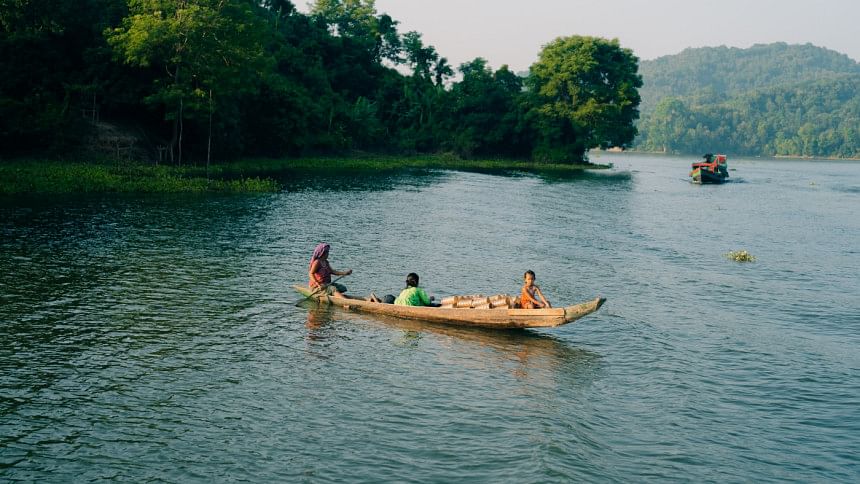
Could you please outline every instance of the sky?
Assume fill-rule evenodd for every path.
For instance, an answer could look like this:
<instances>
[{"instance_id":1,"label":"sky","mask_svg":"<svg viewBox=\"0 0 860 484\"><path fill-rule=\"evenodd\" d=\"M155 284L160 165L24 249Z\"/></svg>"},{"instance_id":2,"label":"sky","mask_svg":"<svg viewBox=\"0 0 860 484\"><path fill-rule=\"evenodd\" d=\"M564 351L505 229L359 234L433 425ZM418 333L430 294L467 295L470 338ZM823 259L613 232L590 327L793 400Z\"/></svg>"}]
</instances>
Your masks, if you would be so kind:
<instances>
[{"instance_id":1,"label":"sky","mask_svg":"<svg viewBox=\"0 0 860 484\"><path fill-rule=\"evenodd\" d=\"M476 57L484 57L494 69L506 63L514 71L526 70L535 61L542 46L561 36L584 35L618 39L622 47L630 48L642 61L679 53L687 47L724 46L745 48L760 43L785 42L791 44L810 44L828 48L847 55L856 61L860 59L860 0L528 0L376 0L377 13L386 13L399 21L398 32L419 31L426 46L431 45L455 67ZM307 12L309 3L295 0L301 11Z\"/></svg>"}]
</instances>

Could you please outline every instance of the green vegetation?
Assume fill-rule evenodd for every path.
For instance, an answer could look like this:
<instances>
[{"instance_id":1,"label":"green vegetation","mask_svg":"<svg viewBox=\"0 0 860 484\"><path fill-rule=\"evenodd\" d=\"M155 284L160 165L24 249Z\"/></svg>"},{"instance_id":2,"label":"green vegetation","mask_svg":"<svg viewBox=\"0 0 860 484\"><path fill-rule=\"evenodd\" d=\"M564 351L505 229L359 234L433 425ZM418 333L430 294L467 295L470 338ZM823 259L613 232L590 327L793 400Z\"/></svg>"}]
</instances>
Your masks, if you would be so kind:
<instances>
[{"instance_id":1,"label":"green vegetation","mask_svg":"<svg viewBox=\"0 0 860 484\"><path fill-rule=\"evenodd\" d=\"M789 45L784 43L757 44L747 49L719 47L689 48L678 54L641 62L640 68L645 84L640 90L642 98L641 108L643 114L650 114L661 100L670 97L697 100L691 104L713 104L727 101L737 95L760 89L791 85L817 79L831 78L846 74L860 74L860 65L845 55L809 44L803 45Z\"/></svg>"},{"instance_id":2,"label":"green vegetation","mask_svg":"<svg viewBox=\"0 0 860 484\"><path fill-rule=\"evenodd\" d=\"M732 251L724 255L728 258L737 262L754 262L757 258L745 250L740 250L736 251Z\"/></svg>"},{"instance_id":3,"label":"green vegetation","mask_svg":"<svg viewBox=\"0 0 860 484\"><path fill-rule=\"evenodd\" d=\"M631 145L636 132L633 123L638 116L638 58L614 41L590 37L563 37L549 44L526 77L517 76L505 66L492 70L481 57L458 66L461 79L453 83L455 68L416 32L398 32L398 21L376 11L374 0L316 0L306 16L285 0L42 0L35 2L5 2L0 10L0 158L84 158L104 152L181 167L242 159L291 158L361 152L407 155L453 153L464 159L516 159L550 163L583 163L590 148Z\"/></svg>"},{"instance_id":4,"label":"green vegetation","mask_svg":"<svg viewBox=\"0 0 860 484\"><path fill-rule=\"evenodd\" d=\"M513 159L552 164L586 163L588 149L615 147L696 154L716 152L744 155L860 158L860 65L845 55L810 45L769 44L743 49L721 47L688 49L678 55L642 62L615 40L578 36L557 38L545 46L526 76L516 75L505 64L494 70L481 57L454 67L415 31L400 33L398 21L376 10L375 0L315 0L308 15L298 12L290 0L43 0L4 2L0 12L0 164L6 159L86 159L106 155L183 167L206 164L216 171L231 161L333 156L357 152L385 154L397 163L425 155L451 153L464 160Z\"/></svg>"},{"instance_id":5,"label":"green vegetation","mask_svg":"<svg viewBox=\"0 0 860 484\"><path fill-rule=\"evenodd\" d=\"M0 195L24 193L70 193L137 192L141 193L204 192L275 192L282 188L274 179L299 174L339 171L386 171L406 169L423 169L517 171L540 173L573 173L586 169L607 169L610 165L586 164L556 164L506 160L464 160L451 154L406 157L311 157L292 159L247 159L212 165L208 170L203 166L155 166L150 164L105 162L64 162L40 160L21 160L0 164Z\"/></svg>"},{"instance_id":6,"label":"green vegetation","mask_svg":"<svg viewBox=\"0 0 860 484\"><path fill-rule=\"evenodd\" d=\"M249 177L230 179L208 179L200 174L198 169L187 169L172 167L134 164L96 163L45 161L22 161L0 164L0 195L6 195L22 193L91 193L114 192L202 192L206 191L227 192L273 192L280 189L279 184L270 179L262 179L258 177Z\"/></svg>"},{"instance_id":7,"label":"green vegetation","mask_svg":"<svg viewBox=\"0 0 860 484\"><path fill-rule=\"evenodd\" d=\"M747 155L860 158L860 64L841 54L809 45L793 46L780 43L754 46L748 49L711 48L689 49L679 54L641 63L645 84L641 90L643 111L638 127L641 132L634 148L643 150L699 154L716 151Z\"/></svg>"},{"instance_id":8,"label":"green vegetation","mask_svg":"<svg viewBox=\"0 0 860 484\"><path fill-rule=\"evenodd\" d=\"M584 153L591 148L627 147L632 142L637 132L633 124L639 116L638 106L640 99L637 89L643 85L637 71L637 59L629 49L621 49L617 40L611 42L591 37L569 37L558 39L544 47L537 62L532 66L529 80L533 102L532 112L538 127L538 141L535 151L539 158L548 160L583 159Z\"/></svg>"}]
</instances>

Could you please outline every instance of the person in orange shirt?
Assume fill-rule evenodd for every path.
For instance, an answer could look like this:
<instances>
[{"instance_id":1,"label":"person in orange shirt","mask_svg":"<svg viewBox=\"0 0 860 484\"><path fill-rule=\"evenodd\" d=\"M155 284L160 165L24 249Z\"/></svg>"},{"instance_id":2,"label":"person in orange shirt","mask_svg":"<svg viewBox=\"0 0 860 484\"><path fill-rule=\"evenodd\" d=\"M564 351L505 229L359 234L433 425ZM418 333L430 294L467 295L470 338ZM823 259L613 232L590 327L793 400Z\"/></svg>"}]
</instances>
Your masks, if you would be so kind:
<instances>
[{"instance_id":1,"label":"person in orange shirt","mask_svg":"<svg viewBox=\"0 0 860 484\"><path fill-rule=\"evenodd\" d=\"M527 309L550 308L551 305L544 296L538 286L534 284L535 278L536 277L534 272L529 270L524 273L524 284L521 290L520 301L520 308Z\"/></svg>"}]
</instances>

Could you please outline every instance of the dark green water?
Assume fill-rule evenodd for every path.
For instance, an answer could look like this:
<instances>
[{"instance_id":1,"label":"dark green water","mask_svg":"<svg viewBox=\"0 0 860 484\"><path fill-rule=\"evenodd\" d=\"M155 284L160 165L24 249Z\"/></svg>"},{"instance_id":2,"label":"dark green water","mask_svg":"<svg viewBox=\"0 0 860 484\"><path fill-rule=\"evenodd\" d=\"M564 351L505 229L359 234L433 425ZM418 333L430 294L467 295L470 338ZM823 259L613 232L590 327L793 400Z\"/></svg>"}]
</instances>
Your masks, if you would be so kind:
<instances>
[{"instance_id":1,"label":"dark green water","mask_svg":"<svg viewBox=\"0 0 860 484\"><path fill-rule=\"evenodd\" d=\"M730 160L732 184L699 187L685 181L690 159L605 155L595 161L615 163L615 170L568 177L436 171L311 177L291 180L285 193L259 196L150 196L21 198L0 200L0 481L81 482L93 480L195 482L661 482L857 482L860 472L860 163ZM332 243L331 263L356 272L343 280L355 294L397 292L407 272L418 271L429 294L516 292L524 270L533 269L546 295L558 306L605 295L609 301L599 312L572 325L550 330L499 333L443 327L296 305L290 284L304 282L310 251L319 240ZM744 265L725 259L725 252L748 249L758 260Z\"/></svg>"}]
</instances>

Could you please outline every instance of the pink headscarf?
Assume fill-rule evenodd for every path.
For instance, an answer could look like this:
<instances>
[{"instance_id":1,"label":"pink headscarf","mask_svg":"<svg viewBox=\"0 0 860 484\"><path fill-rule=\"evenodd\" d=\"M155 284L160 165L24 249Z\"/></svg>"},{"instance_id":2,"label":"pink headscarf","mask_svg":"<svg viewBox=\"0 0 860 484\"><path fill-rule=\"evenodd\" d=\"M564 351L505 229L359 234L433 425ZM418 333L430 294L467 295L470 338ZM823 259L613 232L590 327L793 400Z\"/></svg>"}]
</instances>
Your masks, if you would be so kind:
<instances>
[{"instance_id":1,"label":"pink headscarf","mask_svg":"<svg viewBox=\"0 0 860 484\"><path fill-rule=\"evenodd\" d=\"M330 245L327 243L319 243L315 248L313 252L312 259L311 257L309 268L313 263L314 261L319 259L330 250Z\"/></svg>"}]
</instances>

